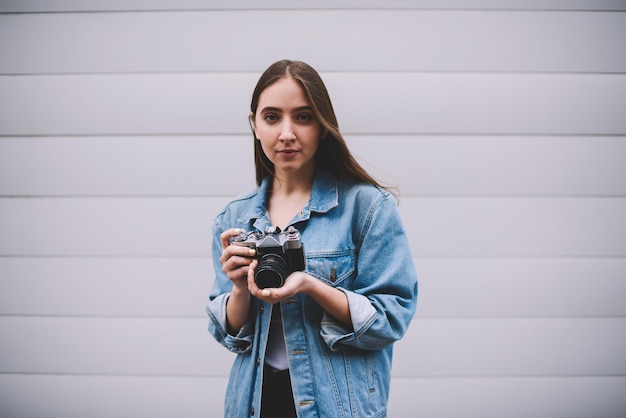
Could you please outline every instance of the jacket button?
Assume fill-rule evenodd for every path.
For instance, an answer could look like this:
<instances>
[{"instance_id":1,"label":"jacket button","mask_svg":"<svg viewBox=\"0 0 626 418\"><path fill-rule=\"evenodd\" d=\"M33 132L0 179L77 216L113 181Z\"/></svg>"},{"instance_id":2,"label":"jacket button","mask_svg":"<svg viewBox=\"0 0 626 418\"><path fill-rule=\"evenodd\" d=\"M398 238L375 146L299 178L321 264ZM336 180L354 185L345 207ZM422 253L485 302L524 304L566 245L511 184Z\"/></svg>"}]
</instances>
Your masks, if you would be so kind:
<instances>
[{"instance_id":1,"label":"jacket button","mask_svg":"<svg viewBox=\"0 0 626 418\"><path fill-rule=\"evenodd\" d=\"M250 415L253 416L255 415L255 411L253 407L251 407L250 410Z\"/></svg>"}]
</instances>

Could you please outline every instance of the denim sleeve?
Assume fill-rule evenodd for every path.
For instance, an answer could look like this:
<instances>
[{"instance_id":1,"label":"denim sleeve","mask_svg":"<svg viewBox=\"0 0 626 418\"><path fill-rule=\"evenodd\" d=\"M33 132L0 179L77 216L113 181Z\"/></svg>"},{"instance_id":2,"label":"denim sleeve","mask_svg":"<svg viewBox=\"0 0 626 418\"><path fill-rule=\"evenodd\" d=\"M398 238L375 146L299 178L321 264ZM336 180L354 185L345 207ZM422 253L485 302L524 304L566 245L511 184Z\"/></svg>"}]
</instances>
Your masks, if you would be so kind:
<instances>
[{"instance_id":1,"label":"denim sleeve","mask_svg":"<svg viewBox=\"0 0 626 418\"><path fill-rule=\"evenodd\" d=\"M402 224L396 202L387 194L373 203L364 217L359 217L364 220L359 226L361 237L357 260L357 276L350 289L341 289L347 295L353 328L348 330L328 314L324 314L321 325L321 336L331 350L338 350L344 345L367 350L377 350L387 347L404 336L415 313L417 300L417 277L405 230Z\"/></svg>"},{"instance_id":2,"label":"denim sleeve","mask_svg":"<svg viewBox=\"0 0 626 418\"><path fill-rule=\"evenodd\" d=\"M212 290L209 297L209 303L206 309L209 319L208 330L215 339L229 350L236 353L242 353L251 349L252 344L254 337L254 320L252 316L248 320L235 336L228 334L227 330L226 311L226 304L232 288L232 284L226 275L222 272L219 260L221 256L221 246L220 235L223 230L218 218L216 219L213 228L212 254L213 266L215 274L215 279Z\"/></svg>"}]
</instances>

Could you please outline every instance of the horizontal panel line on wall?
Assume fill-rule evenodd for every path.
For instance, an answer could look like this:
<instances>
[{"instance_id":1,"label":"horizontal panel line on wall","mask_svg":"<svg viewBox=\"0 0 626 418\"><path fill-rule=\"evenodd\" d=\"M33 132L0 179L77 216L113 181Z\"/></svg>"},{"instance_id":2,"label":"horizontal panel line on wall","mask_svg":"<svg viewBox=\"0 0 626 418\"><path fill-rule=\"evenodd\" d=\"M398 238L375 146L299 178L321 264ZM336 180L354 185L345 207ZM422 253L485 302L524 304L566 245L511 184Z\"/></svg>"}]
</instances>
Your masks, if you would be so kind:
<instances>
[{"instance_id":1,"label":"horizontal panel line on wall","mask_svg":"<svg viewBox=\"0 0 626 418\"><path fill-rule=\"evenodd\" d=\"M392 381L401 381L405 380L416 381L422 381L434 379L438 381L455 380L478 381L485 380L505 381L510 380L532 380L536 379L557 380L566 378L569 379L593 379L597 378L608 379L619 379L626 378L626 373L610 373L603 374L560 374L556 373L552 374L512 374L504 376L495 375L481 374L466 375L462 374L458 375L450 374L443 375L422 373L418 375L410 376L392 374ZM20 372L0 371L0 376L5 377L15 376L32 377L40 376L45 377L68 377L85 378L89 377L102 378L111 378L115 377L124 378L135 378L142 379L146 378L165 379L217 379L228 378L229 373L213 374L170 374L148 373L97 373L87 372L83 373L63 372Z\"/></svg>"},{"instance_id":2,"label":"horizontal panel line on wall","mask_svg":"<svg viewBox=\"0 0 626 418\"><path fill-rule=\"evenodd\" d=\"M10 255L0 254L0 259L35 259L33 260L42 259L65 259L88 260L168 260L211 260L211 257L204 256L200 255L196 256L140 256L118 255L113 256L105 255L89 255L87 256L79 254L73 255L39 255L35 254L29 255Z\"/></svg>"},{"instance_id":3,"label":"horizontal panel line on wall","mask_svg":"<svg viewBox=\"0 0 626 418\"><path fill-rule=\"evenodd\" d=\"M470 132L422 132L418 131L414 132L381 131L371 132L348 132L342 130L343 138L356 137L412 137L419 138L426 137L439 138L443 137L454 138L549 138L559 139L595 137L600 138L626 138L625 133L570 133L548 132ZM152 138L160 139L175 137L194 139L204 139L217 137L222 138L235 138L244 136L251 139L251 133L245 132L207 131L190 133L186 132L172 132L156 133L148 132L126 133L57 133L17 134L0 134L0 140L17 138L26 139L83 139L87 141L95 139L112 138L110 139L131 138L139 139Z\"/></svg>"},{"instance_id":4,"label":"horizontal panel line on wall","mask_svg":"<svg viewBox=\"0 0 626 418\"><path fill-rule=\"evenodd\" d=\"M7 319L13 318L17 319L38 318L42 319L46 318L55 319L92 319L96 320L103 319L109 319L116 320L120 319L139 320L169 320L173 319L180 320L189 320L208 319L207 314L187 315L183 314L169 315L148 314L144 315L108 314L84 314L79 313L75 314L0 314L0 318ZM545 317L512 317L500 317L504 319L509 318L513 319L516 318L526 319L539 318L551 319L563 318L567 319L576 318L598 318L591 316L583 316L577 317L571 316L559 317L561 316ZM429 317L424 319L456 319L453 317ZM484 319L492 319L493 317L484 316L486 317L463 317L461 318ZM603 318L622 318L619 316L600 316ZM208 297L205 304L208 304Z\"/></svg>"},{"instance_id":5,"label":"horizontal panel line on wall","mask_svg":"<svg viewBox=\"0 0 626 418\"><path fill-rule=\"evenodd\" d=\"M16 200L27 199L118 199L122 200L129 199L145 200L156 199L207 199L211 198L224 199L233 199L237 195L216 195L212 194L198 195L176 194L157 194L153 195L135 194L122 195L108 194L95 195L89 194L57 194L51 193L43 195L32 194L24 195L8 195L0 194L0 199L14 199ZM438 198L447 199L497 199L501 198L510 199L552 199L556 198L573 199L588 199L592 198L611 199L622 199L626 197L626 194L561 194L555 195L533 194L473 194L469 195L447 194L415 194L402 192L399 196L401 205L403 198L415 198L434 199ZM393 185L390 190L395 193Z\"/></svg>"},{"instance_id":6,"label":"horizontal panel line on wall","mask_svg":"<svg viewBox=\"0 0 626 418\"><path fill-rule=\"evenodd\" d=\"M598 319L615 320L626 319L626 315L519 315L503 315L499 314L489 315L418 315L411 320L413 321L424 320L448 320L452 321L465 320L577 320ZM71 320L75 319L96 320L105 319L117 320L121 319L136 320L169 320L173 319L188 320L208 320L207 315L171 315L167 316L151 315L92 315L78 314L74 315L36 314L0 314L0 319L58 319L62 320L67 319Z\"/></svg>"},{"instance_id":7,"label":"horizontal panel line on wall","mask_svg":"<svg viewBox=\"0 0 626 418\"><path fill-rule=\"evenodd\" d=\"M56 254L52 253L48 254L10 254L0 254L0 259L91 259L95 260L120 259L125 259L182 260L205 260L206 258L202 256L190 256L151 254L137 256L120 254L110 254L105 255L97 254ZM583 254L561 255L563 254L545 255L521 255L517 256L505 255L466 255L462 254L458 255L457 254L446 256L427 256L413 255L414 259L429 259L454 260L458 259L477 260L513 260L526 259L543 260L566 259L578 260L581 259L595 259L616 260L625 259L624 255L605 255Z\"/></svg>"},{"instance_id":8,"label":"horizontal panel line on wall","mask_svg":"<svg viewBox=\"0 0 626 418\"><path fill-rule=\"evenodd\" d=\"M94 373L54 372L14 372L0 371L0 376L8 377L11 376L24 376L69 377L104 377L108 378L112 377L129 378L142 378L177 379L219 379L228 377L228 373L214 374L170 374L148 373Z\"/></svg>"},{"instance_id":9,"label":"horizontal panel line on wall","mask_svg":"<svg viewBox=\"0 0 626 418\"><path fill-rule=\"evenodd\" d=\"M626 256L618 255L589 255L585 256L577 255L560 255L556 256L548 255L523 255L515 256L493 255L438 255L434 256L416 255L412 260L444 260L448 261L455 260L625 260ZM51 254L47 255L33 254L20 254L16 255L0 254L0 259L29 259L38 260L42 259L61 260L67 259L86 260L211 260L211 257L205 256L161 256L141 255L137 256L131 255L93 255L71 254L67 255Z\"/></svg>"},{"instance_id":10,"label":"horizontal panel line on wall","mask_svg":"<svg viewBox=\"0 0 626 418\"><path fill-rule=\"evenodd\" d=\"M450 0L443 3L439 0L389 0L382 3L375 0L320 0L314 3L296 3L285 0L273 0L261 3L251 0L241 0L237 2L211 2L192 0L158 0L145 3L112 1L83 3L69 0L56 0L53 4L30 0L4 0L0 5L0 13L81 13L111 12L116 13L191 11L217 11L310 10L463 10L495 11L502 10L525 11L615 11L626 10L623 2L616 0L601 0L572 2L567 0L553 0L548 3L539 0L521 0L490 2L482 0Z\"/></svg>"},{"instance_id":11,"label":"horizontal panel line on wall","mask_svg":"<svg viewBox=\"0 0 626 418\"><path fill-rule=\"evenodd\" d=\"M162 200L163 202L174 201L181 202L199 200L223 200L230 201L238 195L216 195L208 194L206 195L0 195L0 204L3 200L7 202L39 200L43 202L50 201L70 201L83 202L90 201L119 200L120 202L129 201L147 201ZM415 196L402 194L400 197L399 206L402 207L402 198L414 200L457 200L460 202L471 200L494 200L505 201L528 200L544 201L549 200L557 201L560 200L606 200L608 201L625 199L625 195L518 195L469 195L465 196L453 195L419 195Z\"/></svg>"},{"instance_id":12,"label":"horizontal panel line on wall","mask_svg":"<svg viewBox=\"0 0 626 418\"><path fill-rule=\"evenodd\" d=\"M626 71L612 71L608 72L596 71L523 71L476 71L460 70L456 71L426 70L400 70L394 69L376 70L358 69L347 70L337 69L321 70L317 71L322 78L329 77L354 76L462 76L523 76L527 75L532 76L558 77L559 75L568 76L599 77L603 76L612 77L621 77L626 75ZM68 78L129 77L135 77L139 76L156 77L188 76L199 77L226 77L230 76L247 77L256 80L266 68L261 66L258 70L234 70L196 71L142 71L120 72L91 72L87 73L81 72L55 73L0 73L0 80L36 79L42 77L63 79Z\"/></svg>"},{"instance_id":13,"label":"horizontal panel line on wall","mask_svg":"<svg viewBox=\"0 0 626 418\"><path fill-rule=\"evenodd\" d=\"M587 134L581 133L526 133L522 134L490 133L460 133L456 132L414 133L391 132L362 132L350 133L342 132L344 139L360 137L367 138L410 137L418 140L422 138L466 138L470 139L481 138L497 139L534 138L559 139L578 138L621 138L626 139L626 135L618 133ZM134 133L126 134L122 133L106 134L7 134L0 134L0 141L14 139L50 140L61 139L82 139L86 141L104 139L156 139L179 138L199 140L203 139L230 138L244 138L251 139L251 133L245 132L224 132L209 131L198 133Z\"/></svg>"},{"instance_id":14,"label":"horizontal panel line on wall","mask_svg":"<svg viewBox=\"0 0 626 418\"><path fill-rule=\"evenodd\" d=\"M611 76L621 76L626 75L625 71L618 70L614 71L582 71L562 69L550 71L538 71L529 70L525 71L513 70L476 71L462 70L456 71L436 70L401 70L385 69L377 71L354 69L347 70L326 70L320 75L343 74L376 74L399 75L403 74L426 75L434 74L443 75L551 75ZM218 71L108 71L55 72L42 72L20 73L0 72L0 77L37 77L41 76L52 77L97 76L150 76L157 75L168 76L213 75L238 74L259 76L266 68L260 67L255 71L246 70Z\"/></svg>"},{"instance_id":15,"label":"horizontal panel line on wall","mask_svg":"<svg viewBox=\"0 0 626 418\"><path fill-rule=\"evenodd\" d=\"M37 14L51 15L58 14L131 14L154 13L191 12L255 12L290 11L309 12L332 11L440 11L451 12L455 11L502 12L538 12L542 13L593 12L624 12L626 8L617 0L613 0L597 4L591 3L587 5L581 4L566 3L558 4L533 3L529 4L525 2L504 4L496 2L496 7L487 7L482 1L472 4L465 1L456 4L452 3L444 4L437 2L419 4L402 2L398 4L385 2L383 7L380 2L368 3L358 3L350 6L334 3L323 3L317 6L309 4L301 7L292 3L285 3L280 6L264 6L256 2L247 4L229 4L225 6L199 5L195 3L188 7L178 4L174 4L164 7L159 4L149 3L150 7L141 8L136 5L129 5L125 7L118 3L109 6L104 3L96 5L90 3L88 7L80 8L73 2L67 7L55 3L54 7L47 7L43 8L36 5L20 5L25 0L17 0L14 5L5 0L0 5L0 14L8 15Z\"/></svg>"},{"instance_id":16,"label":"horizontal panel line on wall","mask_svg":"<svg viewBox=\"0 0 626 418\"><path fill-rule=\"evenodd\" d=\"M358 76L362 75L391 76L492 76L549 76L553 77L566 76L597 77L621 77L626 76L626 72L622 71L608 72L557 71L398 71L388 70L374 71L358 70L341 70L320 72L321 78L336 76ZM200 71L192 72L168 71L152 72L148 71L134 72L84 72L62 73L33 73L29 74L19 73L0 73L0 80L25 79L41 77L60 78L89 77L182 77L190 76L215 77L241 76L257 79L265 69L260 67L259 71ZM232 134L231 131L224 134ZM476 135L485 135L480 133Z\"/></svg>"}]
</instances>

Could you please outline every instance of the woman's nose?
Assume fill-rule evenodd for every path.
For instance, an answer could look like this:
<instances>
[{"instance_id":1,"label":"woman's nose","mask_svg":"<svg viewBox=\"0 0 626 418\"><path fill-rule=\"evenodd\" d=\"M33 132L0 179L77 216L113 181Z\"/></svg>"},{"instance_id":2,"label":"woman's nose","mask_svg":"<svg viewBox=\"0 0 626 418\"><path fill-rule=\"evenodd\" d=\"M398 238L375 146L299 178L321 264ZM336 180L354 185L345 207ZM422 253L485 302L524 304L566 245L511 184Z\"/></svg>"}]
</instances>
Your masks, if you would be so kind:
<instances>
[{"instance_id":1,"label":"woman's nose","mask_svg":"<svg viewBox=\"0 0 626 418\"><path fill-rule=\"evenodd\" d=\"M282 124L281 134L280 132L279 140L284 141L289 141L297 139L293 130L293 125L289 122L287 121Z\"/></svg>"}]
</instances>

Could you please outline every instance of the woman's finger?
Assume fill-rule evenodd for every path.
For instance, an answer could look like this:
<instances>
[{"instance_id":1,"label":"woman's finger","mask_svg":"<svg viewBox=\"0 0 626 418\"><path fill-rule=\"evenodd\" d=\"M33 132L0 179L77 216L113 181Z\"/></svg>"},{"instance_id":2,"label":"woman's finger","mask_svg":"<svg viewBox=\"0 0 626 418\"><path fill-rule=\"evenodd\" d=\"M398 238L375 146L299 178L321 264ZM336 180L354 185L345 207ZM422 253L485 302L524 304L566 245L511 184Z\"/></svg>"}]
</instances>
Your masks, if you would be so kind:
<instances>
[{"instance_id":1,"label":"woman's finger","mask_svg":"<svg viewBox=\"0 0 626 418\"><path fill-rule=\"evenodd\" d=\"M232 237L237 235L243 232L243 229L239 228L230 228L222 233L220 236L221 243L222 247L223 250L229 246L230 244L230 240Z\"/></svg>"}]
</instances>

